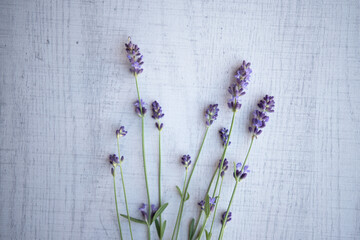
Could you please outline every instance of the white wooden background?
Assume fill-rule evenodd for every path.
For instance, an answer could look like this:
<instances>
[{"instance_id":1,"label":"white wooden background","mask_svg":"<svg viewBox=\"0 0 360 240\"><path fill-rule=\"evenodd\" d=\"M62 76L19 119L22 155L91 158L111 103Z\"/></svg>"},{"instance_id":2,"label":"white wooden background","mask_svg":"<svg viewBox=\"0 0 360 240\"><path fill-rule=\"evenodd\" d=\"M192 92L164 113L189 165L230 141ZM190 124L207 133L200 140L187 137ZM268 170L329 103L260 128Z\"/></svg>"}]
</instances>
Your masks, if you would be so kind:
<instances>
[{"instance_id":1,"label":"white wooden background","mask_svg":"<svg viewBox=\"0 0 360 240\"><path fill-rule=\"evenodd\" d=\"M131 214L139 218L138 206L146 200L141 154L140 120L134 112L132 104L136 99L135 83L129 71L123 45L130 34L144 54L144 72L139 78L142 97L148 102L158 99L165 112L163 136L163 199L170 204L164 215L168 222L166 238L170 237L179 201L175 185L181 185L185 173L178 158L183 154L195 156L204 132L203 110L209 103L218 103L221 108L219 118L210 131L190 191L191 197L184 215L180 239L186 239L190 217L198 214L196 203L203 195L214 167L223 150L217 132L220 127L229 127L232 113L226 106L228 85L233 81L233 72L245 58L253 65L252 81L235 124L232 142L227 155L230 162L242 161L250 140L247 128L250 113L261 96L268 93L276 96L276 110L264 132L255 143L249 161L252 172L240 187L232 207L233 217L225 232L225 239L360 239L360 99L360 4L358 0L291 1L259 0L254 1L158 0L144 1L50 0L24 1L3 0L0 4L0 158L0 239L117 239L118 235L108 154L116 152L115 129L124 124L130 133L121 142L126 161L124 168ZM146 134L148 167L152 201L157 202L157 131L151 118L146 116ZM227 173L219 213L224 210L235 182ZM146 227L133 224L136 239L146 239ZM121 212L125 213L119 180L118 185ZM122 221L125 237L129 239L126 221ZM216 224L215 237L221 225ZM153 226L152 236L157 237Z\"/></svg>"}]
</instances>

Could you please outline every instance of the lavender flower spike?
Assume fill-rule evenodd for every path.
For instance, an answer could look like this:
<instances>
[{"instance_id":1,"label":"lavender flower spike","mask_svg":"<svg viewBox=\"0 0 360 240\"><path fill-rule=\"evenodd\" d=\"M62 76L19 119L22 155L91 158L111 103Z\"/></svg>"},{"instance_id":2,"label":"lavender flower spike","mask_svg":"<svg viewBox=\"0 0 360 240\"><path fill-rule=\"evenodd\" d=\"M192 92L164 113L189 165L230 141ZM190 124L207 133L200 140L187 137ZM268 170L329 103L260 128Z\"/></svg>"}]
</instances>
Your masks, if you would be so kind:
<instances>
[{"instance_id":1,"label":"lavender flower spike","mask_svg":"<svg viewBox=\"0 0 360 240\"><path fill-rule=\"evenodd\" d=\"M135 75L135 74L139 74L143 72L142 66L143 62L142 60L143 56L141 55L139 47L135 44L132 43L130 38L129 36L128 42L129 43L125 44L127 55L129 61L131 65L130 71Z\"/></svg>"},{"instance_id":2,"label":"lavender flower spike","mask_svg":"<svg viewBox=\"0 0 360 240\"><path fill-rule=\"evenodd\" d=\"M153 111L152 118L156 120L157 120L161 119L164 115L163 111L162 113L162 109L161 107L157 101L154 101L152 104L152 113ZM158 120L155 124L155 126L159 129L157 130L161 131L163 127L163 123L159 123L159 121Z\"/></svg>"},{"instance_id":3,"label":"lavender flower spike","mask_svg":"<svg viewBox=\"0 0 360 240\"><path fill-rule=\"evenodd\" d=\"M231 213L230 211L227 217L226 222L225 224L230 221L231 221L232 217L231 219L232 215L232 211ZM223 224L225 220L226 214L227 212L226 211L222 214L221 223L222 224Z\"/></svg>"},{"instance_id":4,"label":"lavender flower spike","mask_svg":"<svg viewBox=\"0 0 360 240\"><path fill-rule=\"evenodd\" d=\"M210 211L212 211L214 208L216 204L216 197L213 198L209 196ZM202 201L198 202L199 207L200 205L201 210L204 210L205 208L205 202L204 200L200 200Z\"/></svg>"},{"instance_id":5,"label":"lavender flower spike","mask_svg":"<svg viewBox=\"0 0 360 240\"><path fill-rule=\"evenodd\" d=\"M181 162L185 167L186 170L191 164L191 159L190 155L183 155L181 159Z\"/></svg>"},{"instance_id":6,"label":"lavender flower spike","mask_svg":"<svg viewBox=\"0 0 360 240\"><path fill-rule=\"evenodd\" d=\"M135 108L135 112L139 115L137 116L144 117L147 111L146 106L146 104L141 98L140 102L141 100L141 111L140 109L140 105L138 99L134 104Z\"/></svg>"},{"instance_id":7,"label":"lavender flower spike","mask_svg":"<svg viewBox=\"0 0 360 240\"><path fill-rule=\"evenodd\" d=\"M213 122L217 119L219 110L218 105L219 104L210 104L208 108L205 113L205 116L207 120L206 119L206 124L208 127L212 125Z\"/></svg>"},{"instance_id":8,"label":"lavender flower spike","mask_svg":"<svg viewBox=\"0 0 360 240\"><path fill-rule=\"evenodd\" d=\"M128 131L126 131L124 126L121 126L120 128L116 130L116 136L117 138L126 136L127 132Z\"/></svg>"},{"instance_id":9,"label":"lavender flower spike","mask_svg":"<svg viewBox=\"0 0 360 240\"><path fill-rule=\"evenodd\" d=\"M274 98L275 97L266 95L263 99L259 101L258 106L261 110L255 110L253 113L253 117L251 120L251 124L249 127L249 131L254 135L252 136L256 137L262 133L261 127L262 128L266 127L266 122L268 122L269 118L266 113L274 112L275 103Z\"/></svg>"},{"instance_id":10,"label":"lavender flower spike","mask_svg":"<svg viewBox=\"0 0 360 240\"><path fill-rule=\"evenodd\" d=\"M229 129L223 128L219 130L220 137L223 143L223 146L225 146L228 140L229 135L228 130ZM229 145L232 143L229 141L228 145Z\"/></svg>"},{"instance_id":11,"label":"lavender flower spike","mask_svg":"<svg viewBox=\"0 0 360 240\"><path fill-rule=\"evenodd\" d=\"M226 158L224 160L223 166L222 166L221 177L223 177L225 173L225 172L228 168L228 162ZM218 168L220 168L221 166L221 158L219 161Z\"/></svg>"},{"instance_id":12,"label":"lavender flower spike","mask_svg":"<svg viewBox=\"0 0 360 240\"><path fill-rule=\"evenodd\" d=\"M231 95L232 97L228 102L228 107L234 111L235 112L241 108L240 97L241 96L245 95L245 90L247 87L249 83L250 75L252 71L250 67L250 63L246 63L246 61L243 61L242 65L240 67L237 71L235 76L236 82L230 85L228 91Z\"/></svg>"}]
</instances>

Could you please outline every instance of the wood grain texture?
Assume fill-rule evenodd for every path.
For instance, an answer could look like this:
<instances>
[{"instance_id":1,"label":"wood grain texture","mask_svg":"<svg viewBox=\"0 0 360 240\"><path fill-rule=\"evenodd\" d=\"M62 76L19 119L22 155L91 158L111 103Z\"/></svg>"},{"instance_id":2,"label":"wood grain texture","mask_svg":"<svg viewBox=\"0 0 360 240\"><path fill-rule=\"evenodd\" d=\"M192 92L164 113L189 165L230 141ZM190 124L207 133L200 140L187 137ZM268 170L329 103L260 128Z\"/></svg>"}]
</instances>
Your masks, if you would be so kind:
<instances>
[{"instance_id":1,"label":"wood grain texture","mask_svg":"<svg viewBox=\"0 0 360 240\"><path fill-rule=\"evenodd\" d=\"M255 143L249 161L252 173L240 187L233 204L233 219L227 226L224 239L360 239L360 141L358 124L360 120L360 4L358 0L290 1L261 0L249 1L170 1L160 0L140 1L21 0L0 2L0 133L0 239L117 239L118 235L108 154L116 152L115 129L122 124L130 131L121 143L126 162L124 166L130 211L139 218L138 208L146 199L141 156L140 119L135 115L132 104L136 99L135 83L129 71L123 47L129 35L141 48L145 62L145 71L139 78L142 97L148 102L158 99L165 112L163 139L163 199L170 204L163 217L169 221L165 239L170 238L179 200L175 187L183 182L184 173L178 159L183 153L195 156L204 132L203 110L210 103L220 103L220 117L210 130L190 191L191 196L184 215L180 239L186 239L189 218L198 213L197 201L203 196L211 173L222 152L217 130L230 125L231 113L226 106L228 95L226 91L235 70L244 58L252 63L253 73L251 84L236 120L232 142L227 155L229 161L242 161L250 140L247 128L250 113L260 97L267 93L276 96L276 110L263 134ZM149 115L145 122L148 168L152 202L157 202L157 132ZM219 212L224 211L234 184L230 173L226 175ZM145 227L133 224L136 239L146 239ZM127 225L123 220L125 239L129 239ZM119 195L121 212L125 212L122 195ZM221 225L215 224L216 236ZM152 235L157 237L153 226Z\"/></svg>"}]
</instances>

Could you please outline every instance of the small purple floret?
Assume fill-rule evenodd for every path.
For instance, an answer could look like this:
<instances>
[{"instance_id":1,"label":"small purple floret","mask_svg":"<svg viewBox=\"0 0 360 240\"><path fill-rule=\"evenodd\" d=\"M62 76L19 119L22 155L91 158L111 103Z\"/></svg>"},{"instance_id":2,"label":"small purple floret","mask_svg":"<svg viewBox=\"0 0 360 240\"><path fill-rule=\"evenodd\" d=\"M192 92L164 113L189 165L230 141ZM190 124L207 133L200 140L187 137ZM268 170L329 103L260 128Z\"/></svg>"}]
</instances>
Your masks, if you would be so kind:
<instances>
[{"instance_id":1,"label":"small purple floret","mask_svg":"<svg viewBox=\"0 0 360 240\"><path fill-rule=\"evenodd\" d=\"M221 223L223 224L224 223L227 212L226 211L222 214ZM232 215L232 211L231 213L230 211L227 217L226 222L225 224L230 221L231 221L232 217L231 219Z\"/></svg>"},{"instance_id":2,"label":"small purple floret","mask_svg":"<svg viewBox=\"0 0 360 240\"><path fill-rule=\"evenodd\" d=\"M223 166L222 166L221 177L223 177L225 173L225 172L228 168L228 162L226 158L224 160ZM220 168L221 166L221 158L219 161L218 168Z\"/></svg>"},{"instance_id":3,"label":"small purple floret","mask_svg":"<svg viewBox=\"0 0 360 240\"><path fill-rule=\"evenodd\" d=\"M128 131L126 131L124 126L121 126L120 128L116 130L116 134L117 138L126 136L127 132Z\"/></svg>"},{"instance_id":4,"label":"small purple floret","mask_svg":"<svg viewBox=\"0 0 360 240\"><path fill-rule=\"evenodd\" d=\"M223 143L223 146L226 146L228 139L229 135L228 130L229 129L223 128L219 130L220 137ZM231 143L229 140L228 147Z\"/></svg>"},{"instance_id":5,"label":"small purple floret","mask_svg":"<svg viewBox=\"0 0 360 240\"><path fill-rule=\"evenodd\" d=\"M191 164L191 159L190 155L183 155L181 159L181 162L185 167L186 170Z\"/></svg>"},{"instance_id":6,"label":"small purple floret","mask_svg":"<svg viewBox=\"0 0 360 240\"><path fill-rule=\"evenodd\" d=\"M147 111L146 107L146 103L141 99L140 101L141 103L141 107L138 100L134 103L135 108L135 112L139 115L138 116L142 117L145 116L145 115Z\"/></svg>"},{"instance_id":7,"label":"small purple floret","mask_svg":"<svg viewBox=\"0 0 360 240\"><path fill-rule=\"evenodd\" d=\"M162 113L162 109L161 107L157 101L154 101L152 104L152 114L153 112L152 117L153 119L157 120L161 119L164 115L163 111ZM159 131L162 130L163 126L163 123L160 123L158 120L155 124L155 125L158 129Z\"/></svg>"},{"instance_id":8,"label":"small purple floret","mask_svg":"<svg viewBox=\"0 0 360 240\"><path fill-rule=\"evenodd\" d=\"M261 127L262 128L264 128L269 120L269 116L267 116L267 113L274 112L275 103L274 98L275 97L266 95L263 99L259 101L258 106L261 110L255 110L253 113L253 117L251 120L250 126L249 127L249 131L256 137L262 133Z\"/></svg>"},{"instance_id":9,"label":"small purple floret","mask_svg":"<svg viewBox=\"0 0 360 240\"><path fill-rule=\"evenodd\" d=\"M250 173L250 171L248 165L245 165L243 169L242 168L242 163L240 162L236 164L236 169L233 175L236 180L238 181L246 178L248 173Z\"/></svg>"}]
</instances>

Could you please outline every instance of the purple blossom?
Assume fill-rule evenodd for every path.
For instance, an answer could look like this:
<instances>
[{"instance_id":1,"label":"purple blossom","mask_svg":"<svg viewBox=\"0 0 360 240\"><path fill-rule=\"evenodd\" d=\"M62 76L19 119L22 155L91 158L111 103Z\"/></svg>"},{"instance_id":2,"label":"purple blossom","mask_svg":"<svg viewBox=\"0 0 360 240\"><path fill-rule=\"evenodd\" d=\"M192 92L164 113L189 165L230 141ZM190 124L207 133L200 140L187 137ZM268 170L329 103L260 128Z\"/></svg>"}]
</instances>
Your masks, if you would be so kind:
<instances>
[{"instance_id":1,"label":"purple blossom","mask_svg":"<svg viewBox=\"0 0 360 240\"><path fill-rule=\"evenodd\" d=\"M231 221L232 217L231 219L232 215L232 211L231 213L230 211L227 217L226 222L225 224L230 221ZM226 214L227 212L226 211L222 214L221 223L223 224L225 220Z\"/></svg>"},{"instance_id":2,"label":"purple blossom","mask_svg":"<svg viewBox=\"0 0 360 240\"><path fill-rule=\"evenodd\" d=\"M181 159L181 162L185 167L186 170L191 164L191 159L190 155L183 155Z\"/></svg>"},{"instance_id":3,"label":"purple blossom","mask_svg":"<svg viewBox=\"0 0 360 240\"><path fill-rule=\"evenodd\" d=\"M135 74L139 74L143 72L142 66L143 62L142 60L143 56L141 55L139 47L131 42L130 38L129 36L129 41L126 45L126 42L125 44L127 55L127 57L131 65L130 71L135 75Z\"/></svg>"},{"instance_id":4,"label":"purple blossom","mask_svg":"<svg viewBox=\"0 0 360 240\"><path fill-rule=\"evenodd\" d=\"M240 162L236 164L236 168L233 175L236 180L239 181L246 178L247 174L251 172L250 171L248 165L245 165L243 169L242 168L242 163Z\"/></svg>"},{"instance_id":5,"label":"purple blossom","mask_svg":"<svg viewBox=\"0 0 360 240\"><path fill-rule=\"evenodd\" d=\"M208 127L212 125L213 122L217 119L219 110L218 105L219 104L210 104L208 108L205 112L206 122L206 124Z\"/></svg>"},{"instance_id":6,"label":"purple blossom","mask_svg":"<svg viewBox=\"0 0 360 240\"><path fill-rule=\"evenodd\" d=\"M228 168L228 162L226 158L225 157L223 164L221 173L221 177L223 177L225 173L225 172ZM222 163L221 158L219 161L218 168L222 167L221 166L221 161Z\"/></svg>"},{"instance_id":7,"label":"purple blossom","mask_svg":"<svg viewBox=\"0 0 360 240\"><path fill-rule=\"evenodd\" d=\"M240 97L246 94L245 90L247 87L249 83L250 77L250 73L251 75L252 71L250 67L250 63L246 63L246 61L243 61L242 65L240 67L237 71L235 75L235 79L236 79L235 83L231 84L228 90L232 97L228 100L228 107L234 111L235 112L241 108Z\"/></svg>"},{"instance_id":8,"label":"purple blossom","mask_svg":"<svg viewBox=\"0 0 360 240\"><path fill-rule=\"evenodd\" d=\"M227 143L229 135L228 130L229 129L223 128L219 130L220 137L223 143L223 145L224 147ZM228 147L231 143L229 140Z\"/></svg>"},{"instance_id":9,"label":"purple blossom","mask_svg":"<svg viewBox=\"0 0 360 240\"><path fill-rule=\"evenodd\" d=\"M154 101L152 104L152 109L153 115L152 113L152 118L158 120L163 117L164 115L163 111L162 113L162 109L161 107L157 101ZM163 126L163 123L159 123L159 121L157 121L155 124L155 125L158 129L159 131L162 130Z\"/></svg>"},{"instance_id":10,"label":"purple blossom","mask_svg":"<svg viewBox=\"0 0 360 240\"><path fill-rule=\"evenodd\" d=\"M124 126L121 126L120 128L116 130L116 136L117 138L121 137L126 136L127 132L128 131L126 131Z\"/></svg>"},{"instance_id":11,"label":"purple blossom","mask_svg":"<svg viewBox=\"0 0 360 240\"><path fill-rule=\"evenodd\" d=\"M268 117L266 113L270 112L274 112L275 103L274 98L275 97L266 95L263 99L259 101L258 106L261 110L255 110L253 113L253 118L251 119L251 123L249 127L249 131L256 137L262 133L262 132L261 128L264 128L269 120L269 115Z\"/></svg>"},{"instance_id":12,"label":"purple blossom","mask_svg":"<svg viewBox=\"0 0 360 240\"><path fill-rule=\"evenodd\" d=\"M142 203L141 207L139 209L145 221L149 220L148 219L147 208L147 204L143 203Z\"/></svg>"},{"instance_id":13,"label":"purple blossom","mask_svg":"<svg viewBox=\"0 0 360 240\"><path fill-rule=\"evenodd\" d=\"M158 209L158 207L157 207L153 204L151 204L151 218L153 218Z\"/></svg>"},{"instance_id":14,"label":"purple blossom","mask_svg":"<svg viewBox=\"0 0 360 240\"><path fill-rule=\"evenodd\" d=\"M141 117L145 116L145 115L147 111L146 107L146 103L141 99L140 101L141 105L141 107L138 100L134 103L135 108L135 112Z\"/></svg>"},{"instance_id":15,"label":"purple blossom","mask_svg":"<svg viewBox=\"0 0 360 240\"><path fill-rule=\"evenodd\" d=\"M205 201L204 200L200 200L202 201L198 202L199 207L200 205L201 210L204 210L205 206Z\"/></svg>"}]
</instances>

